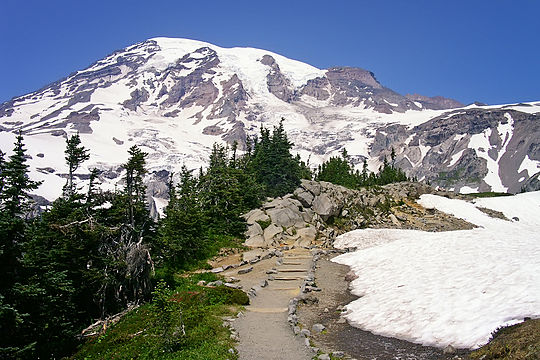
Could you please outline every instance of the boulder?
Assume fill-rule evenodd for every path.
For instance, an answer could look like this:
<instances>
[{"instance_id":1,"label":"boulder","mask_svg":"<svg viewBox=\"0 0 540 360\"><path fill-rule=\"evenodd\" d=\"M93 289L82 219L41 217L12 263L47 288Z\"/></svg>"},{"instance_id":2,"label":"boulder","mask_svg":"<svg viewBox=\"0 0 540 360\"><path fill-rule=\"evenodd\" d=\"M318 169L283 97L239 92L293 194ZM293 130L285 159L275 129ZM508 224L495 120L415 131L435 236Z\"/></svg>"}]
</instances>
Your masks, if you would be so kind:
<instances>
[{"instance_id":1,"label":"boulder","mask_svg":"<svg viewBox=\"0 0 540 360\"><path fill-rule=\"evenodd\" d=\"M303 222L303 219L300 212L296 206L296 211L293 210L293 207L289 206L290 207L281 207L269 209L267 212L270 217L273 224L287 228L295 225L296 223Z\"/></svg>"},{"instance_id":2,"label":"boulder","mask_svg":"<svg viewBox=\"0 0 540 360\"><path fill-rule=\"evenodd\" d=\"M282 228L272 223L264 230L264 236L263 234L265 244L271 245L275 237L283 232Z\"/></svg>"},{"instance_id":3,"label":"boulder","mask_svg":"<svg viewBox=\"0 0 540 360\"><path fill-rule=\"evenodd\" d=\"M299 236L298 240L297 240L295 245L300 246L308 246L312 244L315 240L317 235L317 231L315 227L311 226L310 227L306 227L298 230L297 231L296 235Z\"/></svg>"},{"instance_id":4,"label":"boulder","mask_svg":"<svg viewBox=\"0 0 540 360\"><path fill-rule=\"evenodd\" d=\"M294 194L300 203L305 207L309 207L311 206L314 199L314 195L312 193L301 188L299 188L294 191Z\"/></svg>"},{"instance_id":5,"label":"boulder","mask_svg":"<svg viewBox=\"0 0 540 360\"><path fill-rule=\"evenodd\" d=\"M263 234L263 230L259 224L257 223L252 223L252 224L248 226L248 230L245 232L246 238L253 237L251 236L261 235Z\"/></svg>"},{"instance_id":6,"label":"boulder","mask_svg":"<svg viewBox=\"0 0 540 360\"><path fill-rule=\"evenodd\" d=\"M269 217L265 212L260 209L256 209L249 212L244 216L248 225L254 224L258 222L259 221L268 221Z\"/></svg>"},{"instance_id":7,"label":"boulder","mask_svg":"<svg viewBox=\"0 0 540 360\"><path fill-rule=\"evenodd\" d=\"M266 243L265 240L265 238L261 235L256 235L247 239L244 243L245 246L253 248L262 247L264 247Z\"/></svg>"},{"instance_id":8,"label":"boulder","mask_svg":"<svg viewBox=\"0 0 540 360\"><path fill-rule=\"evenodd\" d=\"M301 187L316 196L320 195L321 191L321 187L320 183L315 181L311 181L303 179L302 181L301 179Z\"/></svg>"},{"instance_id":9,"label":"boulder","mask_svg":"<svg viewBox=\"0 0 540 360\"><path fill-rule=\"evenodd\" d=\"M270 209L281 206L283 199L281 198L277 198L263 204L262 206L265 210Z\"/></svg>"},{"instance_id":10,"label":"boulder","mask_svg":"<svg viewBox=\"0 0 540 360\"><path fill-rule=\"evenodd\" d=\"M339 214L340 208L337 203L326 194L324 193L315 197L313 203L313 211L319 215L324 220L326 220L332 216L335 216Z\"/></svg>"},{"instance_id":11,"label":"boulder","mask_svg":"<svg viewBox=\"0 0 540 360\"><path fill-rule=\"evenodd\" d=\"M259 249L255 249L253 250L247 251L242 254L242 257L243 261L249 262L255 259L259 259L261 256L263 252L263 250Z\"/></svg>"},{"instance_id":12,"label":"boulder","mask_svg":"<svg viewBox=\"0 0 540 360\"><path fill-rule=\"evenodd\" d=\"M314 212L309 208L305 208L303 212L301 212L301 215L303 219L306 223L312 223L313 221Z\"/></svg>"}]
</instances>

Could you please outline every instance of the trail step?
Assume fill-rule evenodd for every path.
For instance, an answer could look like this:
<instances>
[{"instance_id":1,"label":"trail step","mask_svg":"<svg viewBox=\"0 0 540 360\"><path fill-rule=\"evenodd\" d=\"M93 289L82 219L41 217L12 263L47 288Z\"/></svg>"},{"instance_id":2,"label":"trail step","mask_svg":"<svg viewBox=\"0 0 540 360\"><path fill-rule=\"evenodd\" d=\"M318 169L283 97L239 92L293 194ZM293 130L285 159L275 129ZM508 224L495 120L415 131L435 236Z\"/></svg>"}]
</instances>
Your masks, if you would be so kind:
<instances>
[{"instance_id":1,"label":"trail step","mask_svg":"<svg viewBox=\"0 0 540 360\"><path fill-rule=\"evenodd\" d=\"M278 313L287 312L289 308L285 307L273 308L268 308L246 307L246 310L253 312L264 313Z\"/></svg>"},{"instance_id":2,"label":"trail step","mask_svg":"<svg viewBox=\"0 0 540 360\"><path fill-rule=\"evenodd\" d=\"M299 272L306 272L309 270L303 269L279 269L278 272L292 273Z\"/></svg>"},{"instance_id":3,"label":"trail step","mask_svg":"<svg viewBox=\"0 0 540 360\"><path fill-rule=\"evenodd\" d=\"M285 261L281 264L284 265L304 265L303 263L297 262L285 262Z\"/></svg>"},{"instance_id":4,"label":"trail step","mask_svg":"<svg viewBox=\"0 0 540 360\"><path fill-rule=\"evenodd\" d=\"M273 279L277 281L290 281L301 280L304 278L302 277L277 277Z\"/></svg>"},{"instance_id":5,"label":"trail step","mask_svg":"<svg viewBox=\"0 0 540 360\"><path fill-rule=\"evenodd\" d=\"M267 290L274 291L287 291L298 290L299 288L299 286L295 287L280 287L270 288Z\"/></svg>"}]
</instances>

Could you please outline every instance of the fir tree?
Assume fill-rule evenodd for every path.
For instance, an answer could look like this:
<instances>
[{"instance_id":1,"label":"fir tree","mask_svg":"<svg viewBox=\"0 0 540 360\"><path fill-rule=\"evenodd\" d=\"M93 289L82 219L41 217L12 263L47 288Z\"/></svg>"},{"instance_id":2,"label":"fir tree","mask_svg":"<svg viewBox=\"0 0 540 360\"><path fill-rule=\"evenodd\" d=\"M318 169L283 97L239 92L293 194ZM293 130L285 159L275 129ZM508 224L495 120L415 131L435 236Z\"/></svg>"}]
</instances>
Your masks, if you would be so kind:
<instances>
[{"instance_id":1,"label":"fir tree","mask_svg":"<svg viewBox=\"0 0 540 360\"><path fill-rule=\"evenodd\" d=\"M22 134L20 131L17 137L13 153L10 157L2 173L3 183L2 192L0 198L2 209L9 217L23 216L29 207L30 191L37 189L41 182L32 181L28 175L28 166L26 163L26 157Z\"/></svg>"},{"instance_id":2,"label":"fir tree","mask_svg":"<svg viewBox=\"0 0 540 360\"><path fill-rule=\"evenodd\" d=\"M3 192L4 184L5 183L4 178L5 174L4 174L6 166L5 159L5 153L0 150L0 194L4 193Z\"/></svg>"},{"instance_id":3,"label":"fir tree","mask_svg":"<svg viewBox=\"0 0 540 360\"><path fill-rule=\"evenodd\" d=\"M273 129L272 136L267 128L261 127L260 134L260 139L256 139L254 143L254 149L250 161L250 171L255 175L257 182L265 186L266 190L266 195L274 197L281 196L293 191L300 183L302 170L298 159L293 157L290 151L293 145L288 139L283 124L284 119L282 119L279 125Z\"/></svg>"},{"instance_id":4,"label":"fir tree","mask_svg":"<svg viewBox=\"0 0 540 360\"><path fill-rule=\"evenodd\" d=\"M68 138L67 137L66 142L65 159L68 166L68 178L65 186L64 187L64 196L69 197L73 196L76 190L73 181L74 173L79 167L81 163L89 159L90 155L88 154L88 150L81 146L81 141L78 133Z\"/></svg>"},{"instance_id":5,"label":"fir tree","mask_svg":"<svg viewBox=\"0 0 540 360\"><path fill-rule=\"evenodd\" d=\"M145 217L147 217L145 196L146 194L146 187L143 182L144 176L146 173L146 159L147 153L143 152L135 145L133 145L128 152L130 156L127 162L123 166L126 171L125 180L126 184L125 189L125 193L127 200L127 208L129 223L132 229L136 229L136 221L139 220L146 221Z\"/></svg>"}]
</instances>

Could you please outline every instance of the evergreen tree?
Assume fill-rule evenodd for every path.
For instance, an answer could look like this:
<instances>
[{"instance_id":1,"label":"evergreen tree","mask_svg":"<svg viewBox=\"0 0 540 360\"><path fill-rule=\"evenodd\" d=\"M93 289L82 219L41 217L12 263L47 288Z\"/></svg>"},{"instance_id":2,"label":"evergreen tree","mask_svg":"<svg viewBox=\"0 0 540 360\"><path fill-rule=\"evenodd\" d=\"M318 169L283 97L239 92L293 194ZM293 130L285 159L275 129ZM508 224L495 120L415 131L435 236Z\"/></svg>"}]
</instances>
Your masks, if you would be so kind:
<instances>
[{"instance_id":1,"label":"evergreen tree","mask_svg":"<svg viewBox=\"0 0 540 360\"><path fill-rule=\"evenodd\" d=\"M4 161L2 152L0 164L0 270L1 275L0 283L0 357L11 358L28 358L32 356L35 345L31 338L26 335L30 319L20 301L23 297L20 284L24 281L24 271L22 263L23 248L28 239L27 234L28 222L25 218L29 209L30 191L38 187L39 183L31 180L28 175L28 169L22 135L19 131L15 144L14 150L7 163Z\"/></svg>"},{"instance_id":2,"label":"evergreen tree","mask_svg":"<svg viewBox=\"0 0 540 360\"><path fill-rule=\"evenodd\" d=\"M148 209L146 202L146 187L143 180L147 172L146 167L146 159L147 153L143 152L135 144L127 151L130 156L127 162L122 166L126 170L124 195L127 203L126 205L127 209L128 223L131 227L132 231L139 232L144 231L148 231L150 227L150 219Z\"/></svg>"},{"instance_id":3,"label":"evergreen tree","mask_svg":"<svg viewBox=\"0 0 540 360\"><path fill-rule=\"evenodd\" d=\"M66 139L66 144L65 157L68 167L68 178L65 186L64 187L64 196L69 197L73 196L75 193L75 187L73 181L74 173L79 167L81 163L89 159L90 155L88 154L88 150L81 146L81 141L78 133Z\"/></svg>"},{"instance_id":4,"label":"evergreen tree","mask_svg":"<svg viewBox=\"0 0 540 360\"><path fill-rule=\"evenodd\" d=\"M4 178L5 174L4 174L6 166L5 157L5 153L0 150L0 194L4 193L3 192L4 185L5 181Z\"/></svg>"},{"instance_id":5,"label":"evergreen tree","mask_svg":"<svg viewBox=\"0 0 540 360\"><path fill-rule=\"evenodd\" d=\"M28 175L28 167L25 154L26 150L24 147L22 135L20 131L17 137L13 153L10 157L2 172L3 184L2 192L0 198L2 211L6 213L10 217L19 217L24 216L29 207L30 191L38 188L41 182L32 181Z\"/></svg>"},{"instance_id":6,"label":"evergreen tree","mask_svg":"<svg viewBox=\"0 0 540 360\"><path fill-rule=\"evenodd\" d=\"M291 192L300 184L300 179L302 174L302 170L298 159L292 156L290 152L293 144L288 139L283 124L284 119L282 119L279 125L273 129L272 136L267 128L261 127L260 138L255 140L253 154L250 160L250 171L255 175L257 182L265 186L266 190L266 195L274 197L281 196Z\"/></svg>"},{"instance_id":7,"label":"evergreen tree","mask_svg":"<svg viewBox=\"0 0 540 360\"><path fill-rule=\"evenodd\" d=\"M355 187L358 181L357 177L354 172L353 168L350 164L350 159L346 149L342 149L341 157L332 157L327 161L322 164L316 176L317 181L325 181L344 186L351 188Z\"/></svg>"},{"instance_id":8,"label":"evergreen tree","mask_svg":"<svg viewBox=\"0 0 540 360\"><path fill-rule=\"evenodd\" d=\"M169 268L183 268L188 264L202 258L206 251L208 246L208 240L205 234L205 221L202 209L197 194L198 181L187 168L183 165L180 175L178 186L170 185L169 199L169 203L165 209L165 216L160 222L157 243L155 250L162 258L162 262Z\"/></svg>"}]
</instances>

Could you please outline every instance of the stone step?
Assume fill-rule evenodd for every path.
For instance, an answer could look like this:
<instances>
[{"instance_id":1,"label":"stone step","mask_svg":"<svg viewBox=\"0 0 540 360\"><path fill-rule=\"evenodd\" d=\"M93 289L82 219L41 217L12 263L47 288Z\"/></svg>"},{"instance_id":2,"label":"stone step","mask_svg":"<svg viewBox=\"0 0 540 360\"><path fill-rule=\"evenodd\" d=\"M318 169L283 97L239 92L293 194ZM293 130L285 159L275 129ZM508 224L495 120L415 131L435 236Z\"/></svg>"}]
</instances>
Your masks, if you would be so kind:
<instances>
[{"instance_id":1,"label":"stone step","mask_svg":"<svg viewBox=\"0 0 540 360\"><path fill-rule=\"evenodd\" d=\"M305 279L302 277L277 277L273 279L276 281L293 281Z\"/></svg>"},{"instance_id":2,"label":"stone step","mask_svg":"<svg viewBox=\"0 0 540 360\"><path fill-rule=\"evenodd\" d=\"M278 269L278 272L292 273L299 272L306 272L309 270L303 269Z\"/></svg>"},{"instance_id":3,"label":"stone step","mask_svg":"<svg viewBox=\"0 0 540 360\"><path fill-rule=\"evenodd\" d=\"M299 289L298 285L297 287L276 287L270 288L267 290L274 291L288 291L299 290Z\"/></svg>"},{"instance_id":4,"label":"stone step","mask_svg":"<svg viewBox=\"0 0 540 360\"><path fill-rule=\"evenodd\" d=\"M285 262L285 261L281 264L284 265L305 265L305 264L298 262Z\"/></svg>"},{"instance_id":5,"label":"stone step","mask_svg":"<svg viewBox=\"0 0 540 360\"><path fill-rule=\"evenodd\" d=\"M251 312L264 313L280 313L287 312L289 308L285 307L273 307L269 308L253 307L249 306L251 307L246 307L246 311L247 310Z\"/></svg>"}]
</instances>

